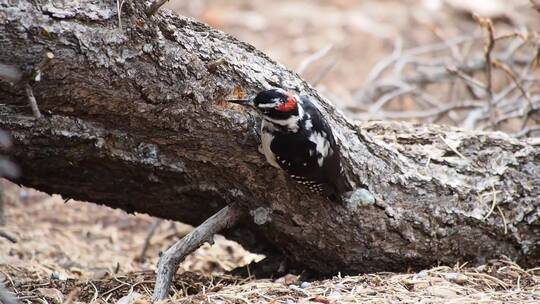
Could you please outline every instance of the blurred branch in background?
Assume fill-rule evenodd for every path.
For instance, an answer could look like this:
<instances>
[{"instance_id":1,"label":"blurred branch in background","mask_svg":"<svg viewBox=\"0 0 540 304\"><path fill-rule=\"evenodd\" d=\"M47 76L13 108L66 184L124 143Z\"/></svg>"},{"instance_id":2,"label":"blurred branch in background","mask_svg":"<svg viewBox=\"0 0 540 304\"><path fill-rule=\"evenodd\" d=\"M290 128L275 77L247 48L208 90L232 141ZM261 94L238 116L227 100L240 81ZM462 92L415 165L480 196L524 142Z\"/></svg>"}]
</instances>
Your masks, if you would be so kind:
<instances>
[{"instance_id":1,"label":"blurred branch in background","mask_svg":"<svg viewBox=\"0 0 540 304\"><path fill-rule=\"evenodd\" d=\"M532 6L536 11L540 13L540 1L536 0L530 0L530 2Z\"/></svg>"},{"instance_id":2,"label":"blurred branch in background","mask_svg":"<svg viewBox=\"0 0 540 304\"><path fill-rule=\"evenodd\" d=\"M5 177L12 178L16 178L20 175L18 167L4 156L0 154L0 178ZM17 238L12 234L8 232L1 228L1 226L5 225L4 210L5 198L3 189L0 185L0 237L4 238L13 243L17 243ZM4 131L0 130L0 151L4 152L5 151L12 147L12 143L11 139L8 134Z\"/></svg>"},{"instance_id":3,"label":"blurred branch in background","mask_svg":"<svg viewBox=\"0 0 540 304\"><path fill-rule=\"evenodd\" d=\"M439 122L452 124L469 129L491 129L508 131L519 137L538 134L538 127L540 103L540 91L538 73L535 73L540 45L539 34L524 28L512 33L497 36L493 31L492 22L488 19L477 18L486 35L483 40L481 33L475 33L450 39L439 43L403 50L401 38L396 40L393 53L375 66L355 96L359 106L351 106L346 108L354 118L365 120L384 119L424 120L431 123Z\"/></svg>"},{"instance_id":4,"label":"blurred branch in background","mask_svg":"<svg viewBox=\"0 0 540 304\"><path fill-rule=\"evenodd\" d=\"M8 160L2 155L0 155L0 177L6 177L15 178L19 175L19 171L17 167L12 162ZM5 223L4 214L4 206L5 200L3 188L0 187L0 238L4 238L13 243L17 243L17 238L12 234L5 230L1 228ZM6 289L3 282L0 281L0 303L9 304L16 304L18 303L13 294ZM0 130L0 151L7 150L12 146L12 142L10 138L6 132Z\"/></svg>"}]
</instances>

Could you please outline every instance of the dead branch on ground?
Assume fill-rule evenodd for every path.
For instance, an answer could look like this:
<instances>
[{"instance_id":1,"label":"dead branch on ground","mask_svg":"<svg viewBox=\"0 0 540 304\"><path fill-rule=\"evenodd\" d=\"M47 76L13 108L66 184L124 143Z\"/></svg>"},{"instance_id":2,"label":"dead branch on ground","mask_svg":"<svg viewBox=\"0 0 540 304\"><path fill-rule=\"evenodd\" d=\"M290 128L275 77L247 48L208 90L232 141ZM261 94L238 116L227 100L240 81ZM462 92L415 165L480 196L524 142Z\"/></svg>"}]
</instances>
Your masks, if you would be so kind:
<instances>
[{"instance_id":1,"label":"dead branch on ground","mask_svg":"<svg viewBox=\"0 0 540 304\"><path fill-rule=\"evenodd\" d=\"M153 298L153 302L165 299L167 296L172 279L178 268L179 263L189 254L206 242L212 243L212 239L215 234L220 231L231 227L239 220L242 214L241 209L235 205L223 207L224 208L197 227L187 235L173 245L166 251L162 255L159 261Z\"/></svg>"}]
</instances>

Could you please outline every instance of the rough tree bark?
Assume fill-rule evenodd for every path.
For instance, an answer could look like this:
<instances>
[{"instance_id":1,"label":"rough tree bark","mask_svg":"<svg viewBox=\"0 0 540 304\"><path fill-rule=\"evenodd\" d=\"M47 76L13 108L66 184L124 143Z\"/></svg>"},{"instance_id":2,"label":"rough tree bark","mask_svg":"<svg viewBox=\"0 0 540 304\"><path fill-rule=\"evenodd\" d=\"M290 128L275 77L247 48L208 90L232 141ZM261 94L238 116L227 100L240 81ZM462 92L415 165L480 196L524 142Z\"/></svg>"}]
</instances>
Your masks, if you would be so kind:
<instances>
[{"instance_id":1,"label":"rough tree bark","mask_svg":"<svg viewBox=\"0 0 540 304\"><path fill-rule=\"evenodd\" d=\"M56 6L54 1L0 1L0 63L25 71L37 64L46 50L55 54L41 81L32 86L44 118L34 119L27 104L23 86L0 82L0 127L10 131L16 143L14 155L23 172L21 183L48 192L198 225L225 205L236 202L252 215L251 220L228 233L250 248L257 244L269 244L301 266L324 273L349 273L426 267L434 264L483 259L505 255L527 265L537 263L540 256L540 153L537 140L518 141L502 133L478 133L437 126L419 126L392 122L354 123L346 119L299 77L252 47L201 23L166 12L147 18L142 0L125 3L121 16L123 27L119 29L115 1L95 0ZM320 100L321 109L329 118L343 151L345 168L354 183L366 185L375 200L374 204L343 207L312 195L270 166L257 151L256 117L253 113L221 101L236 87L250 94L268 86L281 86Z\"/></svg>"}]
</instances>

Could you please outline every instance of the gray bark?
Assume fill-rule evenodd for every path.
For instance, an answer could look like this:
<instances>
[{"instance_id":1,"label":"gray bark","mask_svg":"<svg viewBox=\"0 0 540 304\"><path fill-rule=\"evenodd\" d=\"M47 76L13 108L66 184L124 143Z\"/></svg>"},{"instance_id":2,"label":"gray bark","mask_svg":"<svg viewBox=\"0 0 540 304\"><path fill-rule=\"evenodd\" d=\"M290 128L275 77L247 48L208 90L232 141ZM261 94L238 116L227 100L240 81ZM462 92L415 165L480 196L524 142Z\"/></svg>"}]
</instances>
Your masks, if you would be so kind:
<instances>
[{"instance_id":1,"label":"gray bark","mask_svg":"<svg viewBox=\"0 0 540 304\"><path fill-rule=\"evenodd\" d=\"M422 126L393 122L354 123L348 120L299 77L249 45L198 22L163 11L152 17L145 16L146 6L138 1L126 2L121 15L123 28L119 29L115 1L94 0L81 4L55 6L53 1L0 1L0 63L28 70L38 63L46 50L55 54L41 80L33 85L34 94L44 118L34 119L27 105L23 87L0 82L0 127L10 131L16 143L14 157L23 170L22 184L48 192L198 225L227 204L238 203L252 218L230 234L253 250L255 244L271 244L298 265L325 273L349 273L426 267L435 264L484 259L505 255L526 265L537 264L540 257L540 153L537 140L519 141L501 133L479 133L438 126ZM369 193L345 207L312 195L286 177L284 173L268 165L257 151L256 114L224 103L223 99L236 87L250 94L269 86L280 86L317 99L341 144L346 172L356 185L366 185ZM376 199L374 204L367 204L370 194Z\"/></svg>"}]
</instances>

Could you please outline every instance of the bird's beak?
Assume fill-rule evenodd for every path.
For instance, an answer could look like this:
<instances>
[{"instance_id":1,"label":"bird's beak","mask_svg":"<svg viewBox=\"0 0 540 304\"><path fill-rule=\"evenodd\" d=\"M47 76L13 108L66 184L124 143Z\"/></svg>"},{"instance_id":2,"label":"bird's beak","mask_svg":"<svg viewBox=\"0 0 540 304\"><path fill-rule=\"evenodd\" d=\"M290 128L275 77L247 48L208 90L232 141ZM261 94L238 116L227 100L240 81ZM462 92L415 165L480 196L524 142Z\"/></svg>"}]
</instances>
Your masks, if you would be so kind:
<instances>
[{"instance_id":1,"label":"bird's beak","mask_svg":"<svg viewBox=\"0 0 540 304\"><path fill-rule=\"evenodd\" d=\"M253 98L249 98L251 99L239 99L225 100L228 102L238 104L245 106L254 106Z\"/></svg>"}]
</instances>

